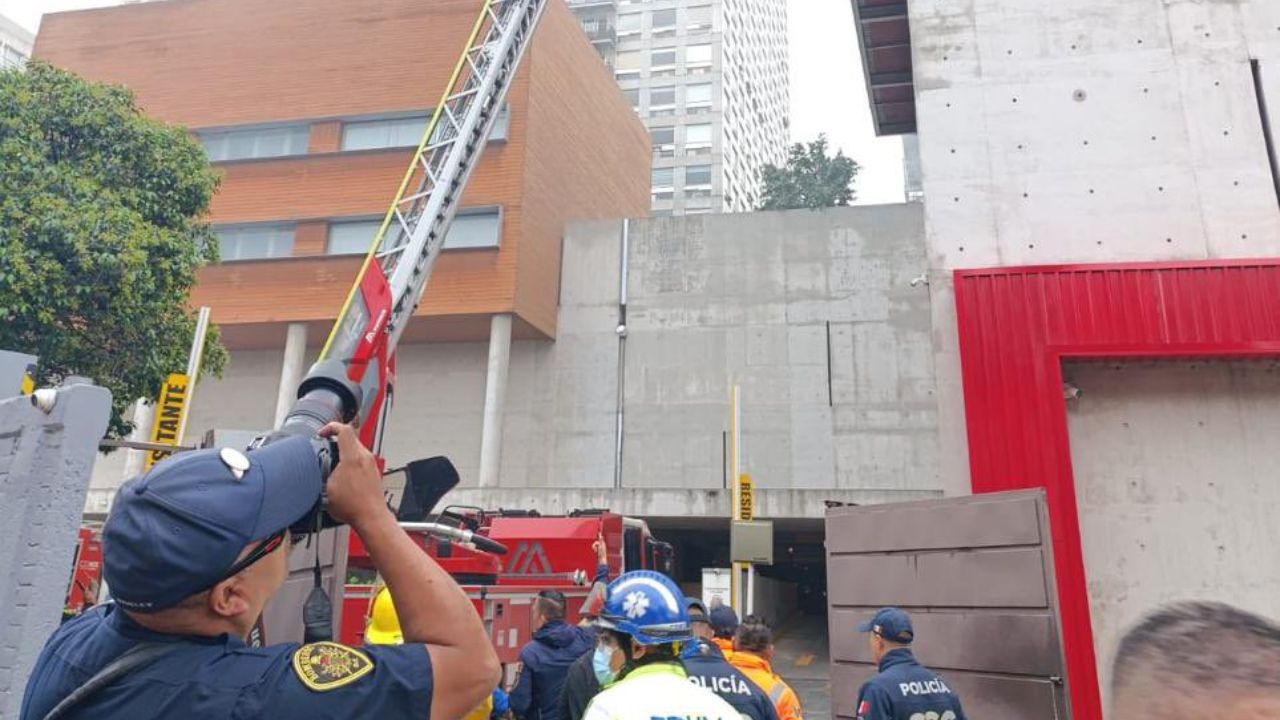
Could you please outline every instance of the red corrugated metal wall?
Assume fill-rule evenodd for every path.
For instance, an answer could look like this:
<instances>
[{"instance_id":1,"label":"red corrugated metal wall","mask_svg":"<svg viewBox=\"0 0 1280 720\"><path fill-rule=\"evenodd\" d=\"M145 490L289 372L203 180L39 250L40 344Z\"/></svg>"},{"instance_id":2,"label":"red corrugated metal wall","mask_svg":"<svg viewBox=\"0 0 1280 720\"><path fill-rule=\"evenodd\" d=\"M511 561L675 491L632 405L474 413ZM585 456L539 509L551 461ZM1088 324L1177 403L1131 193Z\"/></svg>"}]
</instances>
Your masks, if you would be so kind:
<instances>
[{"instance_id":1,"label":"red corrugated metal wall","mask_svg":"<svg viewBox=\"0 0 1280 720\"><path fill-rule=\"evenodd\" d=\"M1072 712L1076 720L1101 720L1101 711L1062 386L1061 359L1087 356L1128 358L1280 356L1280 260L1098 265L960 270L954 275L973 493L1044 487L1049 505Z\"/></svg>"}]
</instances>

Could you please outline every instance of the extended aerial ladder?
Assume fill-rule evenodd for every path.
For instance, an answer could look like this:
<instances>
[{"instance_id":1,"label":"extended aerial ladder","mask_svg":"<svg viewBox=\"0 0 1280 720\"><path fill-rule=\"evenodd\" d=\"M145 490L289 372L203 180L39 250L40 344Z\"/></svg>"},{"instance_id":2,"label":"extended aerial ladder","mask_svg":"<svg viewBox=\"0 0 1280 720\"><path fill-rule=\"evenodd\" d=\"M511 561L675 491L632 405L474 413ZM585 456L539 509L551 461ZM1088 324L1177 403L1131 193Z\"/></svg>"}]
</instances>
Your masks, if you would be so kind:
<instances>
[{"instance_id":1,"label":"extended aerial ladder","mask_svg":"<svg viewBox=\"0 0 1280 720\"><path fill-rule=\"evenodd\" d=\"M521 60L530 43L548 0L484 0L467 42L382 223L374 238L319 358L300 385L296 401L277 430L255 441L254 446L297 434L311 439L325 477L336 463L336 444L316 435L329 422L356 423L362 442L382 460L380 451L385 423L392 403L397 343L419 304L469 178L476 168ZM321 586L318 556L313 590L302 609L306 642L332 638L331 602ZM504 547L463 529L426 522L420 530L487 550L505 551ZM313 530L338 524L323 512L302 520L296 530ZM260 626L253 635L255 645L263 640Z\"/></svg>"},{"instance_id":2,"label":"extended aerial ladder","mask_svg":"<svg viewBox=\"0 0 1280 720\"><path fill-rule=\"evenodd\" d=\"M457 65L370 248L318 360L299 387L298 398L277 433L313 437L320 428L333 421L358 423L363 444L379 454L385 421L391 405L397 343L420 302L467 183L475 168L548 0L485 0ZM332 450L320 442L316 446L326 467L332 462Z\"/></svg>"}]
</instances>

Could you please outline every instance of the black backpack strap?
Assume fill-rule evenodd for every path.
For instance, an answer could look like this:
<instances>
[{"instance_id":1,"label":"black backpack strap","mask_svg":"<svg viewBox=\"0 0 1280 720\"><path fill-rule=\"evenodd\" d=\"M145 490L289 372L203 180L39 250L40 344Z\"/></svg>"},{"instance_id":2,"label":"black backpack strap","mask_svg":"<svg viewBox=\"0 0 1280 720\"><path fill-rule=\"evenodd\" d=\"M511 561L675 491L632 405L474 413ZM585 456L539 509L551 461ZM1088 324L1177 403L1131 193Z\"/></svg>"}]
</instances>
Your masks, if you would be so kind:
<instances>
[{"instance_id":1,"label":"black backpack strap","mask_svg":"<svg viewBox=\"0 0 1280 720\"><path fill-rule=\"evenodd\" d=\"M99 690L138 668L151 663L181 647L183 643L143 643L135 646L104 667L81 686L68 695L44 716L43 720L57 720Z\"/></svg>"}]
</instances>

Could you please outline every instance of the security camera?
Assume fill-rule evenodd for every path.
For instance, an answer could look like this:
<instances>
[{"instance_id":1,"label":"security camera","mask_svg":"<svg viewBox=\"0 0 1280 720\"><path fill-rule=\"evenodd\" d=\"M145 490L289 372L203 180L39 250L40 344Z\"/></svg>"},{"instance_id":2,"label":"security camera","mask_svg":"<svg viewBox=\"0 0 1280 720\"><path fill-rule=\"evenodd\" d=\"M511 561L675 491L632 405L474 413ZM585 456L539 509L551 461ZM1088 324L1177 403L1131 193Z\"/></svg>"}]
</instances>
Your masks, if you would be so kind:
<instances>
[{"instance_id":1,"label":"security camera","mask_svg":"<svg viewBox=\"0 0 1280 720\"><path fill-rule=\"evenodd\" d=\"M615 331L618 337L623 338L627 337L628 332L626 324L619 324Z\"/></svg>"},{"instance_id":2,"label":"security camera","mask_svg":"<svg viewBox=\"0 0 1280 720\"><path fill-rule=\"evenodd\" d=\"M909 285L912 287L916 287L923 284L923 285L928 286L929 285L929 281L926 273L921 273L919 276L909 281Z\"/></svg>"},{"instance_id":3,"label":"security camera","mask_svg":"<svg viewBox=\"0 0 1280 720\"><path fill-rule=\"evenodd\" d=\"M1078 400L1081 396L1082 392L1081 389L1070 382L1064 382L1063 387L1063 394L1064 400Z\"/></svg>"}]
</instances>

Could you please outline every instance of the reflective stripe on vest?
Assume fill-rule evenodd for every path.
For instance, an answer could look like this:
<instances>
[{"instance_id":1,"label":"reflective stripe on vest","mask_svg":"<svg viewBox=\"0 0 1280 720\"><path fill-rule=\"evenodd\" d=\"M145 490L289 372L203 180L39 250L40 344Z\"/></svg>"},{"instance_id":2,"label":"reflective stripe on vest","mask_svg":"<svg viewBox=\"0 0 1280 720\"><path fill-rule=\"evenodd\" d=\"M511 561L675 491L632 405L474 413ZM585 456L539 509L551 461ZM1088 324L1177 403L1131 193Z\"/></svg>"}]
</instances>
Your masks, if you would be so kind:
<instances>
[{"instance_id":1,"label":"reflective stripe on vest","mask_svg":"<svg viewBox=\"0 0 1280 720\"><path fill-rule=\"evenodd\" d=\"M781 682L776 682L769 693L769 698L772 704L777 705L781 700L787 688L788 687Z\"/></svg>"}]
</instances>

